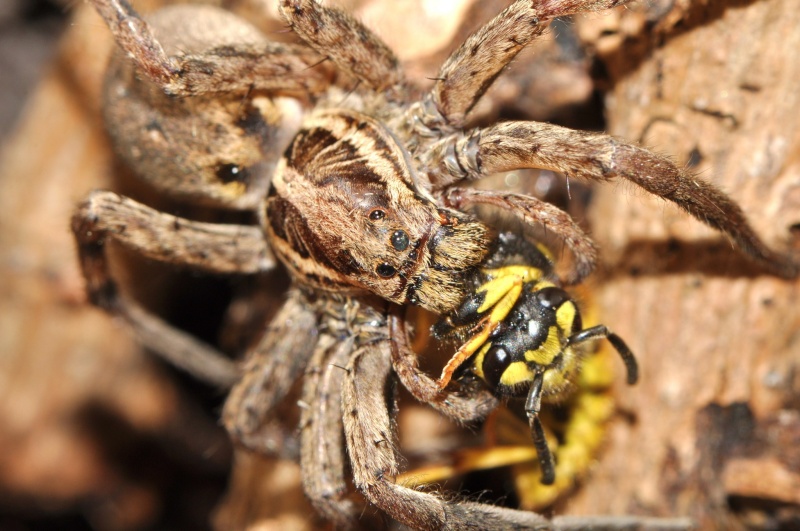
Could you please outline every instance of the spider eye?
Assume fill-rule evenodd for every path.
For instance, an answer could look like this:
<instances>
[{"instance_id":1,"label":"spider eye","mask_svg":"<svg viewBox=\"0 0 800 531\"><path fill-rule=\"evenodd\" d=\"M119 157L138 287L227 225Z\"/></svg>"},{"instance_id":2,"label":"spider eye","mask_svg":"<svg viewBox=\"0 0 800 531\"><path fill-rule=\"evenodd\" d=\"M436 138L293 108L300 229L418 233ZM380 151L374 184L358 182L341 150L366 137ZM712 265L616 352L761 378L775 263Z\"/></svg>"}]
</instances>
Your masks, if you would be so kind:
<instances>
[{"instance_id":1,"label":"spider eye","mask_svg":"<svg viewBox=\"0 0 800 531\"><path fill-rule=\"evenodd\" d=\"M377 266L376 271L378 275L384 278L389 278L393 277L396 273L396 269L391 265L387 263L383 263Z\"/></svg>"},{"instance_id":2,"label":"spider eye","mask_svg":"<svg viewBox=\"0 0 800 531\"><path fill-rule=\"evenodd\" d=\"M385 218L386 214L383 210L377 208L372 210L371 210L368 215L370 220L375 221L381 220L381 219Z\"/></svg>"},{"instance_id":3,"label":"spider eye","mask_svg":"<svg viewBox=\"0 0 800 531\"><path fill-rule=\"evenodd\" d=\"M228 163L222 164L216 167L216 172L217 178L221 180L223 183L240 182L247 182L250 176L248 170L236 164Z\"/></svg>"},{"instance_id":4,"label":"spider eye","mask_svg":"<svg viewBox=\"0 0 800 531\"><path fill-rule=\"evenodd\" d=\"M409 237L406 232L401 230L397 230L392 234L391 239L391 243L395 250L399 251L403 251L408 247L409 243Z\"/></svg>"}]
</instances>

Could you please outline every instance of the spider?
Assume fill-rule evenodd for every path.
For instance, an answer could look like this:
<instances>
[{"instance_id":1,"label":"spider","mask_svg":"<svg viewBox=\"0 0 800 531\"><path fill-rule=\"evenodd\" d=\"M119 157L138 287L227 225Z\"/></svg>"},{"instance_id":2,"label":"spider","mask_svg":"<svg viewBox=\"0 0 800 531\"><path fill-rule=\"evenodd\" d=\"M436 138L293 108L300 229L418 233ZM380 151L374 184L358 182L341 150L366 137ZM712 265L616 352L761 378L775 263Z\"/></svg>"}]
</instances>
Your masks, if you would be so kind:
<instances>
[{"instance_id":1,"label":"spider","mask_svg":"<svg viewBox=\"0 0 800 531\"><path fill-rule=\"evenodd\" d=\"M414 528L551 528L554 524L536 514L425 493L394 482L400 468L395 439L392 382L399 380L415 397L460 422L482 419L498 402L486 388L464 393L440 386L418 368L414 354L404 346L404 305L416 305L439 314L451 313L470 295L472 279L484 262L502 250L496 230L467 212L476 205L495 206L531 225L541 224L561 239L575 259L563 282L575 285L593 270L597 252L592 242L565 212L531 197L458 187L458 183L517 168L547 168L574 178L605 181L620 177L670 201L727 235L768 272L788 277L797 275L797 264L768 248L752 230L740 208L722 192L645 149L611 137L534 122L503 122L480 129L466 127L469 112L506 65L556 17L617 6L623 0L562 0L516 1L471 36L445 61L431 90L421 90L407 80L395 55L363 25L341 11L306 0L281 0L280 13L301 44L274 44L244 20L217 8L185 5L163 9L144 21L125 0L90 0L115 37L119 49L109 65L104 92L104 117L117 154L141 177L163 193L185 201L252 213L255 223L226 225L193 221L164 213L112 192L94 191L77 209L72 222L90 301L126 321L141 342L199 378L232 387L222 417L233 439L256 451L271 452L270 413L296 380L303 378L300 459L307 496L322 515L341 527L357 527L361 506L347 495L346 467L348 455L354 485L366 499L391 517ZM258 274L283 265L293 280L287 299L241 367L231 362L209 346L161 321L121 294L109 268L105 246L110 240L152 259L221 274Z\"/></svg>"}]
</instances>

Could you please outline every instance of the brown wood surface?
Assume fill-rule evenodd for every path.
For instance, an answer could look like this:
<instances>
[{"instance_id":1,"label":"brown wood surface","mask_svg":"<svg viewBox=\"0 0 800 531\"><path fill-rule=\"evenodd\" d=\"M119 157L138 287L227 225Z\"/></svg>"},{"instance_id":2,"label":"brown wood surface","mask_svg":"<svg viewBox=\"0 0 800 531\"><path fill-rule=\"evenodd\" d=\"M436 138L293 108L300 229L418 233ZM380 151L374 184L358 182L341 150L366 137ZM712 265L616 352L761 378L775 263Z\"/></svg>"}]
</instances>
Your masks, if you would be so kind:
<instances>
[{"instance_id":1,"label":"brown wood surface","mask_svg":"<svg viewBox=\"0 0 800 531\"><path fill-rule=\"evenodd\" d=\"M73 31L62 50L62 61L47 76L30 99L16 135L4 146L0 186L0 251L2 258L0 361L0 481L19 508L46 500L51 504L67 506L80 498L118 490L122 513L129 500L144 520L129 514L136 522L147 521L148 506L157 503L142 490L131 498L121 492L135 487L117 476L91 435L82 429L81 418L100 403L140 429L149 430L164 424L176 399L136 353L136 349L123 330L101 313L87 306L67 222L75 200L90 187L101 185L107 159L102 131L91 117L98 93L89 80L97 80L107 48L99 41L92 46ZM72 54L80 54L84 61L69 61ZM86 18L76 20L78 28L87 22Z\"/></svg>"},{"instance_id":2,"label":"brown wood surface","mask_svg":"<svg viewBox=\"0 0 800 531\"><path fill-rule=\"evenodd\" d=\"M570 511L625 513L636 512L693 516L704 530L770 524L797 525L800 478L800 372L800 283L763 276L730 248L730 244L671 206L619 184L599 187L590 214L592 229L607 262L606 274L598 286L603 320L628 341L641 363L640 385L631 389L619 386L619 406L627 414L617 424L588 485L568 505ZM800 31L800 16L792 0L740 1L706 0L651 3L650 9L622 11L617 19L589 20L578 31L595 45L607 65L611 89L606 98L608 132L650 146L718 184L743 206L759 233L774 247L787 246L790 226L800 222Z\"/></svg>"},{"instance_id":3,"label":"brown wood surface","mask_svg":"<svg viewBox=\"0 0 800 531\"><path fill-rule=\"evenodd\" d=\"M3 145L0 169L0 379L0 510L5 525L14 526L16 519L61 525L65 522L88 521L97 529L138 529L166 521L168 480L194 468L195 494L205 493L209 477L224 476L230 455L226 437L214 419L203 414L159 367L135 345L126 328L87 303L68 220L76 204L90 189L111 187L112 159L99 116L100 82L111 44L98 16L83 7L77 11L60 46L57 59L31 94L14 133ZM210 507L198 504L196 523L208 520Z\"/></svg>"}]
</instances>

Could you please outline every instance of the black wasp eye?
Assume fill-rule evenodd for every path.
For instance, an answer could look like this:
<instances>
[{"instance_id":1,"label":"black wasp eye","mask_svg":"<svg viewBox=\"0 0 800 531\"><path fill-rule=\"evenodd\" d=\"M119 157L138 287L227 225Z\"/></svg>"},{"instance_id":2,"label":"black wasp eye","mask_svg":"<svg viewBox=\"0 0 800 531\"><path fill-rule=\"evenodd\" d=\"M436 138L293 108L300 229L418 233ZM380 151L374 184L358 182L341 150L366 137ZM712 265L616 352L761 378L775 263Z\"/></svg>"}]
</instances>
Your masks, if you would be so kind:
<instances>
[{"instance_id":1,"label":"black wasp eye","mask_svg":"<svg viewBox=\"0 0 800 531\"><path fill-rule=\"evenodd\" d=\"M492 389L496 389L504 372L513 361L513 356L501 346L493 345L488 351L484 357L483 362L483 368L484 378L487 383Z\"/></svg>"},{"instance_id":2,"label":"black wasp eye","mask_svg":"<svg viewBox=\"0 0 800 531\"><path fill-rule=\"evenodd\" d=\"M394 248L398 251L403 251L408 247L409 243L409 237L406 232L401 230L397 230L392 234L391 239L391 243Z\"/></svg>"},{"instance_id":3,"label":"black wasp eye","mask_svg":"<svg viewBox=\"0 0 800 531\"><path fill-rule=\"evenodd\" d=\"M377 266L376 271L378 275L384 278L389 278L393 277L396 273L396 269L388 263L383 263Z\"/></svg>"},{"instance_id":4,"label":"black wasp eye","mask_svg":"<svg viewBox=\"0 0 800 531\"><path fill-rule=\"evenodd\" d=\"M383 219L386 215L384 211L380 209L374 209L369 212L369 219L375 221L377 221Z\"/></svg>"},{"instance_id":5,"label":"black wasp eye","mask_svg":"<svg viewBox=\"0 0 800 531\"><path fill-rule=\"evenodd\" d=\"M563 305L566 301L570 299L569 295L562 289L555 287L547 287L536 292L537 297L543 307L548 308L556 309Z\"/></svg>"}]
</instances>

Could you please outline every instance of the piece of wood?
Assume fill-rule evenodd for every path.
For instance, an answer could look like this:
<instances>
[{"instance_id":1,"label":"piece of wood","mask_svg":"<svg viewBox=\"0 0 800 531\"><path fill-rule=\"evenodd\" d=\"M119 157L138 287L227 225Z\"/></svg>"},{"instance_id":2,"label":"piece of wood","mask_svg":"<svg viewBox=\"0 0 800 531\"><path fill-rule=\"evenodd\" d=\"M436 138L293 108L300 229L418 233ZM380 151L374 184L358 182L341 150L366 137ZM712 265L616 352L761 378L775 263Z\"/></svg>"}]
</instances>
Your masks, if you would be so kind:
<instances>
[{"instance_id":1,"label":"piece of wood","mask_svg":"<svg viewBox=\"0 0 800 531\"><path fill-rule=\"evenodd\" d=\"M769 488L737 489L733 486L742 469L739 457L747 457L750 466L763 460L761 485L798 483L797 453L785 445L797 445L800 354L800 283L762 276L723 239L673 207L619 183L598 187L590 212L592 230L607 260L606 275L597 288L604 321L627 341L641 362L640 384L634 388L619 385L618 405L626 414L613 427L607 448L584 489L568 505L569 512L693 516L703 530L740 527L757 512L765 528L798 517L798 504L783 507ZM617 13L617 19L585 20L578 31L595 45L607 68L611 89L605 100L609 132L656 149L719 185L743 206L760 235L775 248L787 245L790 227L800 222L800 55L800 16L792 0L739 1L699 0L653 3Z\"/></svg>"}]
</instances>

